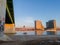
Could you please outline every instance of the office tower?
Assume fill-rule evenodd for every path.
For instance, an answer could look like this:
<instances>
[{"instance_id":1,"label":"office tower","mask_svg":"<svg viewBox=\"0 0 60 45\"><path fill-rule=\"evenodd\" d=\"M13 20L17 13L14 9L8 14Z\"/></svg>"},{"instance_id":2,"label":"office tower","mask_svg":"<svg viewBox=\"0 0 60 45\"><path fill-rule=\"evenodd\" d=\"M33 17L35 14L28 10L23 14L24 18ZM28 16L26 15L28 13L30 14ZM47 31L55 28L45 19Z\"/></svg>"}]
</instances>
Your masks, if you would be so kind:
<instances>
[{"instance_id":1,"label":"office tower","mask_svg":"<svg viewBox=\"0 0 60 45\"><path fill-rule=\"evenodd\" d=\"M44 28L41 21L40 20L36 20L35 23L35 31L36 35L41 35L43 33L44 29Z\"/></svg>"},{"instance_id":2,"label":"office tower","mask_svg":"<svg viewBox=\"0 0 60 45\"><path fill-rule=\"evenodd\" d=\"M47 22L46 21L46 25L47 29L51 29L56 30L56 20L51 20Z\"/></svg>"},{"instance_id":3,"label":"office tower","mask_svg":"<svg viewBox=\"0 0 60 45\"><path fill-rule=\"evenodd\" d=\"M13 2L13 0L5 0L6 2L6 9L5 20L4 29L4 33L15 33L15 26L14 15Z\"/></svg>"},{"instance_id":4,"label":"office tower","mask_svg":"<svg viewBox=\"0 0 60 45\"><path fill-rule=\"evenodd\" d=\"M51 20L47 22L46 21L47 33L48 35L52 35L56 34L56 20Z\"/></svg>"}]
</instances>

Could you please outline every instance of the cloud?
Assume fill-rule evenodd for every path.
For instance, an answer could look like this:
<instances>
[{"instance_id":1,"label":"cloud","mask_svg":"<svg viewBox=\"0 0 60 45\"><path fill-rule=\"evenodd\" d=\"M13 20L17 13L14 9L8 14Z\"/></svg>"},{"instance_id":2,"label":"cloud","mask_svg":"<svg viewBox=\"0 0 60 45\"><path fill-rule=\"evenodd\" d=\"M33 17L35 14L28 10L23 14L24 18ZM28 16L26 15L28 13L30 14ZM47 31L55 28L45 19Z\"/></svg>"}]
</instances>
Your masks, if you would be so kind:
<instances>
[{"instance_id":1,"label":"cloud","mask_svg":"<svg viewBox=\"0 0 60 45\"><path fill-rule=\"evenodd\" d=\"M14 21L16 22L16 27L23 26L24 26L24 25L28 27L29 25L29 27L33 27L34 25L34 18L29 16L25 16L27 17L19 18L18 19L16 18L18 20Z\"/></svg>"}]
</instances>

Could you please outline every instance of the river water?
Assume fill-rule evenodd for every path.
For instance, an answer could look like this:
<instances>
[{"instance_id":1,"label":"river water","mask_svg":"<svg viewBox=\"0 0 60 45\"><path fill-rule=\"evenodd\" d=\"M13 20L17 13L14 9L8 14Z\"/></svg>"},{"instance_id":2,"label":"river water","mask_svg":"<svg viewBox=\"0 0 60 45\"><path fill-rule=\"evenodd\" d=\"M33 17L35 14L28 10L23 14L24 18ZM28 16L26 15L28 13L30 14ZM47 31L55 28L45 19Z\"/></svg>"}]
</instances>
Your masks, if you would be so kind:
<instances>
[{"instance_id":1,"label":"river water","mask_svg":"<svg viewBox=\"0 0 60 45\"><path fill-rule=\"evenodd\" d=\"M16 35L26 35L24 34L29 35L35 35L35 31L16 31ZM44 35L48 35L47 32L48 31L45 31L41 34ZM60 31L56 31L56 35L60 35Z\"/></svg>"}]
</instances>

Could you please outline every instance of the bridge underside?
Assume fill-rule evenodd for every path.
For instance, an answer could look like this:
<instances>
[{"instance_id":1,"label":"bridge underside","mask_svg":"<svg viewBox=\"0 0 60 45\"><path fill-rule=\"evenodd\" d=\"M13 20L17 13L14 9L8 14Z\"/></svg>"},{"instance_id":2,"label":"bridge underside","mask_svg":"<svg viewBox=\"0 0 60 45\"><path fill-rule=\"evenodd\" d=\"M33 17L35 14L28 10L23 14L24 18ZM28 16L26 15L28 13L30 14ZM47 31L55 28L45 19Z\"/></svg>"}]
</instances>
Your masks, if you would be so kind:
<instances>
[{"instance_id":1,"label":"bridge underside","mask_svg":"<svg viewBox=\"0 0 60 45\"><path fill-rule=\"evenodd\" d=\"M6 9L5 20L4 29L4 33L15 33L15 26L14 15L13 4L13 0L6 0Z\"/></svg>"}]
</instances>

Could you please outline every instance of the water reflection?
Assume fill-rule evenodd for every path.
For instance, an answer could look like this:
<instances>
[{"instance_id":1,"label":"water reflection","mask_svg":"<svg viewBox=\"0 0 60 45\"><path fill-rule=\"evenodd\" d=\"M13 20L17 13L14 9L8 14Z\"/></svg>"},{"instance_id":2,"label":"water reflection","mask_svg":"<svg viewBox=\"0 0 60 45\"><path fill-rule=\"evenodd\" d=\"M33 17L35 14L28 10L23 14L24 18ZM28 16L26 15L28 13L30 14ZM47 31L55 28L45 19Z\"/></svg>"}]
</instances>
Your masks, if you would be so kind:
<instances>
[{"instance_id":1,"label":"water reflection","mask_svg":"<svg viewBox=\"0 0 60 45\"><path fill-rule=\"evenodd\" d=\"M35 31L17 31L15 35L35 35Z\"/></svg>"},{"instance_id":2,"label":"water reflection","mask_svg":"<svg viewBox=\"0 0 60 45\"><path fill-rule=\"evenodd\" d=\"M0 34L0 38L3 37L5 37L1 39L6 40L4 39L8 40L6 39L11 40L15 39L14 40L16 39L20 41L18 42L19 41L14 42L14 44L13 45L16 43L17 44L22 45L23 44L24 45L60 45L60 40L60 36L59 37L59 38L57 38L53 39L55 38L51 39L44 38L44 39L37 38L37 40L24 41L22 44L19 43L21 43L21 38L22 40L25 39L30 39L34 37L36 38L36 36L29 36L31 35L35 35L35 31L17 31L16 34L3 34L5 33ZM22 36L16 36L18 37L14 36L13 35L30 35L26 37ZM47 32L45 30L42 35L47 35ZM60 31L57 31L56 34L57 35L60 35L60 33ZM12 35L12 36L10 39L10 35ZM8 36L7 37L7 35L8 35ZM23 39L23 37L24 37L24 38ZM57 39L57 40L56 41L56 39ZM6 44L7 44L7 43L6 42Z\"/></svg>"},{"instance_id":3,"label":"water reflection","mask_svg":"<svg viewBox=\"0 0 60 45\"><path fill-rule=\"evenodd\" d=\"M16 34L14 35L35 35L35 31L16 31ZM42 31L42 35L48 35L47 32L48 31L44 31L43 33ZM56 35L60 35L60 31L56 31ZM24 34L25 33L27 34Z\"/></svg>"}]
</instances>

